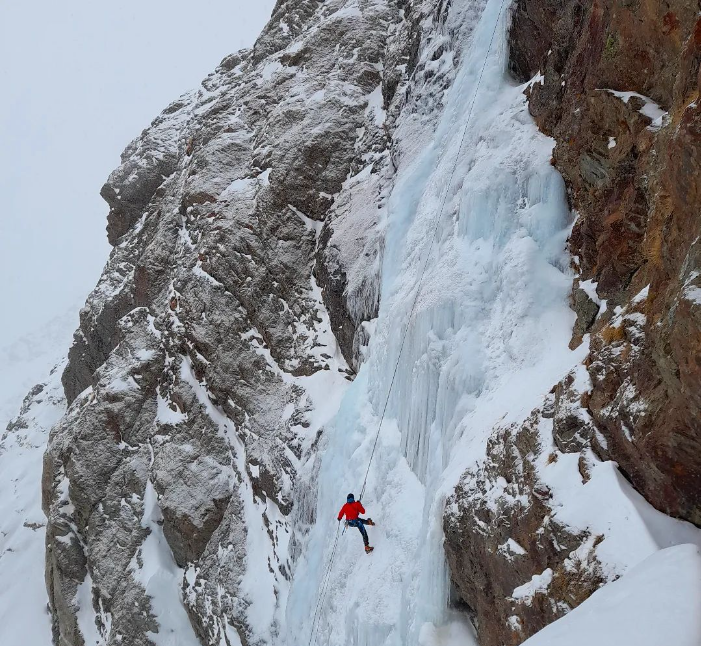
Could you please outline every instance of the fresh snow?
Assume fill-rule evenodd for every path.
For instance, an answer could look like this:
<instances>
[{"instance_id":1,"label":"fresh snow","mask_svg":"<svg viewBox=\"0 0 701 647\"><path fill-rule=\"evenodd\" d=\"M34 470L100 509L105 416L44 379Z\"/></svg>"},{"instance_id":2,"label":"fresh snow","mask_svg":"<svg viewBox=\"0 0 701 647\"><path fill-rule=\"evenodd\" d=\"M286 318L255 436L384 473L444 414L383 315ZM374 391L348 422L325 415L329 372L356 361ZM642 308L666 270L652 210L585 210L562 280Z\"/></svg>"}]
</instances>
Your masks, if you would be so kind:
<instances>
[{"instance_id":1,"label":"fresh snow","mask_svg":"<svg viewBox=\"0 0 701 647\"><path fill-rule=\"evenodd\" d=\"M591 279L580 282L579 286L587 295L591 301L598 305L601 305L601 300L598 296L597 291L597 282Z\"/></svg>"},{"instance_id":2,"label":"fresh snow","mask_svg":"<svg viewBox=\"0 0 701 647\"><path fill-rule=\"evenodd\" d=\"M656 552L628 572L621 578L604 586L566 616L546 627L526 641L523 645L700 645L701 640L701 550L696 545L684 544Z\"/></svg>"},{"instance_id":3,"label":"fresh snow","mask_svg":"<svg viewBox=\"0 0 701 647\"><path fill-rule=\"evenodd\" d=\"M176 563L163 533L161 512L158 502L158 496L150 479L146 485L142 526L150 531L144 542L135 555L130 566L134 573L136 581L140 582L151 599L151 607L159 626L158 632L148 634L155 645L198 645L199 641L194 633L183 604L181 589L184 571ZM95 623L88 620L80 625L85 636L85 627ZM100 640L89 644L104 644ZM94 613L89 613L90 619L94 618Z\"/></svg>"},{"instance_id":4,"label":"fresh snow","mask_svg":"<svg viewBox=\"0 0 701 647\"><path fill-rule=\"evenodd\" d=\"M355 19L362 18L362 14L356 3L354 3L349 6L347 6L331 14L330 19L335 20L350 18Z\"/></svg>"},{"instance_id":5,"label":"fresh snow","mask_svg":"<svg viewBox=\"0 0 701 647\"><path fill-rule=\"evenodd\" d=\"M269 81L275 73L283 68L282 64L279 61L275 60L267 63L263 68L261 72L261 81Z\"/></svg>"},{"instance_id":6,"label":"fresh snow","mask_svg":"<svg viewBox=\"0 0 701 647\"><path fill-rule=\"evenodd\" d=\"M519 543L512 539L510 537L506 542L499 547L499 552L507 556L507 558L512 559L516 555L524 555L528 553Z\"/></svg>"},{"instance_id":7,"label":"fresh snow","mask_svg":"<svg viewBox=\"0 0 701 647\"><path fill-rule=\"evenodd\" d=\"M612 461L600 462L591 454L589 458L590 480L583 485L577 469L579 454L561 454L556 462L540 465L539 473L553 494L554 519L575 530L588 529L594 535L603 535L604 539L596 548L596 553L607 574L613 576L636 565L658 550L682 543L694 543L701 547L701 531L689 523L671 518L654 509L621 475Z\"/></svg>"},{"instance_id":8,"label":"fresh snow","mask_svg":"<svg viewBox=\"0 0 701 647\"><path fill-rule=\"evenodd\" d=\"M701 288L696 286L693 286L685 288L684 293L684 298L688 300L692 303L696 305L701 305Z\"/></svg>"},{"instance_id":9,"label":"fresh snow","mask_svg":"<svg viewBox=\"0 0 701 647\"><path fill-rule=\"evenodd\" d=\"M366 109L366 115L372 115L377 126L381 126L385 120L385 111L383 105L382 85L379 85L373 92L368 95L368 105Z\"/></svg>"},{"instance_id":10,"label":"fresh snow","mask_svg":"<svg viewBox=\"0 0 701 647\"><path fill-rule=\"evenodd\" d=\"M158 423L163 424L177 425L187 420L187 414L181 412L177 407L177 406L163 398L159 392L157 395L157 412L156 419ZM171 408L171 405L176 406L176 409Z\"/></svg>"},{"instance_id":11,"label":"fresh snow","mask_svg":"<svg viewBox=\"0 0 701 647\"><path fill-rule=\"evenodd\" d=\"M65 363L61 363L52 372L42 392L35 397L33 404L23 417L28 427L6 432L0 429L0 565L0 645L25 645L50 644L52 639L50 615L47 608L48 601L44 575L44 550L46 519L41 508L41 490L42 460L50 429L66 410L60 378Z\"/></svg>"},{"instance_id":12,"label":"fresh snow","mask_svg":"<svg viewBox=\"0 0 701 647\"><path fill-rule=\"evenodd\" d=\"M638 304L643 302L647 300L649 296L649 290L650 286L649 284L641 290L632 300L632 304Z\"/></svg>"},{"instance_id":13,"label":"fresh snow","mask_svg":"<svg viewBox=\"0 0 701 647\"><path fill-rule=\"evenodd\" d=\"M608 92L627 104L633 96L645 102L643 106L638 112L649 118L652 122L648 129L652 131L658 131L663 125L668 113L662 109L659 105L650 98L635 92L623 92L610 89L604 89Z\"/></svg>"},{"instance_id":14,"label":"fresh snow","mask_svg":"<svg viewBox=\"0 0 701 647\"><path fill-rule=\"evenodd\" d=\"M545 78L541 72L540 69L537 74L529 81L527 85L530 87L536 84L544 85ZM564 86L564 81L563 84Z\"/></svg>"},{"instance_id":15,"label":"fresh snow","mask_svg":"<svg viewBox=\"0 0 701 647\"><path fill-rule=\"evenodd\" d=\"M692 283L699 278L700 274L698 271L692 271L688 279L685 281L683 291L683 297L695 305L701 305L701 287Z\"/></svg>"},{"instance_id":16,"label":"fresh snow","mask_svg":"<svg viewBox=\"0 0 701 647\"><path fill-rule=\"evenodd\" d=\"M535 575L526 583L514 589L511 597L516 600L530 599L537 593L546 591L552 581L553 575L552 569L548 568L540 574Z\"/></svg>"},{"instance_id":17,"label":"fresh snow","mask_svg":"<svg viewBox=\"0 0 701 647\"><path fill-rule=\"evenodd\" d=\"M77 606L77 611L76 615L79 628L84 639L86 645L98 645L105 644L95 621L95 614L92 603L93 598L92 581L89 571L82 583L78 586L74 600L74 602Z\"/></svg>"}]
</instances>

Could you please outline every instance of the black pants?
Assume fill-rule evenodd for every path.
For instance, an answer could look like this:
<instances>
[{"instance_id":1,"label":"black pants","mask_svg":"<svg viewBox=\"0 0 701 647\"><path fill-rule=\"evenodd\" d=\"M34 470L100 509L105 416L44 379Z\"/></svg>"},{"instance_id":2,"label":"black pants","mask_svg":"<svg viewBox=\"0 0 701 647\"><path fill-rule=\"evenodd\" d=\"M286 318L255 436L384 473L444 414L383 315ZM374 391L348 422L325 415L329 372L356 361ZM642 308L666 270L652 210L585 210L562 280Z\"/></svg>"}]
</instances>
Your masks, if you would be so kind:
<instances>
[{"instance_id":1,"label":"black pants","mask_svg":"<svg viewBox=\"0 0 701 647\"><path fill-rule=\"evenodd\" d=\"M348 521L348 525L354 527L358 528L362 535L365 546L369 546L369 539L366 531L364 525L368 521L359 517L358 518L350 521Z\"/></svg>"}]
</instances>

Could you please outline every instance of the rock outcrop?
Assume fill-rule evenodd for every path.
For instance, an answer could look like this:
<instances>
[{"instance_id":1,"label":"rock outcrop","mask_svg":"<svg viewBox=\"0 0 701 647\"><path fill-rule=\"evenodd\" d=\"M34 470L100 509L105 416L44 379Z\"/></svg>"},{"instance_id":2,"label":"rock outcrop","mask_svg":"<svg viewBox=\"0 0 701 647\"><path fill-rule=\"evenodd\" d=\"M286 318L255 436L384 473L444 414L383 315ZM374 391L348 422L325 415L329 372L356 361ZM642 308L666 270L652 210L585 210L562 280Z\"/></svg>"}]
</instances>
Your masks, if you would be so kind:
<instances>
[{"instance_id":1,"label":"rock outcrop","mask_svg":"<svg viewBox=\"0 0 701 647\"><path fill-rule=\"evenodd\" d=\"M451 569L451 576L462 601L469 608L481 644L518 644L582 602L608 580L594 550L604 537L588 530L579 531L560 521L554 511L558 506L557 493L543 476L544 469L557 469L558 460L583 486L589 479L589 466L594 458L589 447L593 429L588 414L577 400L581 394L584 366L579 375L571 374L553 390L542 409L535 411L524 425L496 429L488 443L486 461L463 475L447 504L444 519L447 558Z\"/></svg>"},{"instance_id":2,"label":"rock outcrop","mask_svg":"<svg viewBox=\"0 0 701 647\"><path fill-rule=\"evenodd\" d=\"M592 464L613 459L629 482L661 512L701 525L701 270L701 185L700 91L701 29L696 1L651 2L624 0L579 1L517 0L510 33L510 71L527 86L530 111L542 131L556 140L552 164L562 173L576 220L568 243L576 275L571 304L577 315L571 347L585 343L587 354L581 368L554 387L550 400L520 429L496 429L484 465L464 475L445 511L446 551L459 597L473 610L481 642L517 644L575 606L615 573L603 573L594 548L605 538L588 532L574 537L571 530L552 524L558 496L543 481L548 464L566 460L586 484ZM524 582L531 582L526 605Z\"/></svg>"}]
</instances>

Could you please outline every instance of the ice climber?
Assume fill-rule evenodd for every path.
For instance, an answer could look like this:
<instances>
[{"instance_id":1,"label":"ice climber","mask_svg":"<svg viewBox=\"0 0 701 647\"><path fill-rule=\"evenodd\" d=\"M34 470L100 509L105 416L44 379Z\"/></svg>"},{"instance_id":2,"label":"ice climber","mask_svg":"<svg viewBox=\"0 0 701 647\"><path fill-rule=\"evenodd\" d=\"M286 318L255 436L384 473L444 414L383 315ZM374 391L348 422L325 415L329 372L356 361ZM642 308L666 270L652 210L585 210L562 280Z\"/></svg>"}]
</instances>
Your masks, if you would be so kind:
<instances>
[{"instance_id":1,"label":"ice climber","mask_svg":"<svg viewBox=\"0 0 701 647\"><path fill-rule=\"evenodd\" d=\"M346 526L350 526L358 528L363 538L366 554L371 552L375 549L370 545L367 532L364 525L374 526L375 524L371 518L363 519L358 515L366 513L361 501L355 501L353 493L347 494L347 501L342 507L338 515L338 521L342 521L341 520L345 514L346 520Z\"/></svg>"}]
</instances>

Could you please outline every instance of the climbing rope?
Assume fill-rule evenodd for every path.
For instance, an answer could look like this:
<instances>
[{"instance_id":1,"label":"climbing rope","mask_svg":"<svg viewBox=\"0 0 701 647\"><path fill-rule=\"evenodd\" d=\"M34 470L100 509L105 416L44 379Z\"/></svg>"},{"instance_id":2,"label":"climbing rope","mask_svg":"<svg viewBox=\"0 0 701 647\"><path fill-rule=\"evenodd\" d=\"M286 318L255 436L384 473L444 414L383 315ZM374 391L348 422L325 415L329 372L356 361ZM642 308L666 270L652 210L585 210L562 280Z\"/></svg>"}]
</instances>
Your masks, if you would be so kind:
<instances>
[{"instance_id":1,"label":"climbing rope","mask_svg":"<svg viewBox=\"0 0 701 647\"><path fill-rule=\"evenodd\" d=\"M334 542L329 562L321 581L321 591L317 603L313 619L311 631L308 645L311 646L316 630L316 626L318 614L323 605L322 601L325 597L325 591L328 585L330 578L331 567L332 567L336 551L339 537L340 521L337 528Z\"/></svg>"},{"instance_id":2,"label":"climbing rope","mask_svg":"<svg viewBox=\"0 0 701 647\"><path fill-rule=\"evenodd\" d=\"M461 153L478 94L497 30L499 25L506 0L502 0L485 58L483 62L462 133L458 150L436 219L426 259L417 285L416 292L403 333L399 351L383 408L358 501L362 500L372 462L398 370L402 352L404 347L411 322L416 307L439 227ZM335 539L328 566L322 579L322 584L313 620L309 642L311 646L316 630L318 613L322 609L339 538L339 526L336 531Z\"/></svg>"}]
</instances>

